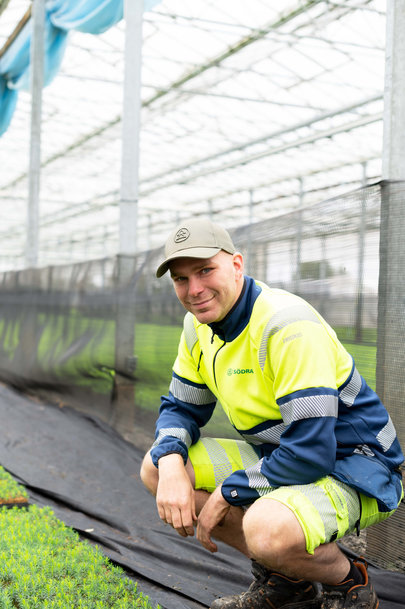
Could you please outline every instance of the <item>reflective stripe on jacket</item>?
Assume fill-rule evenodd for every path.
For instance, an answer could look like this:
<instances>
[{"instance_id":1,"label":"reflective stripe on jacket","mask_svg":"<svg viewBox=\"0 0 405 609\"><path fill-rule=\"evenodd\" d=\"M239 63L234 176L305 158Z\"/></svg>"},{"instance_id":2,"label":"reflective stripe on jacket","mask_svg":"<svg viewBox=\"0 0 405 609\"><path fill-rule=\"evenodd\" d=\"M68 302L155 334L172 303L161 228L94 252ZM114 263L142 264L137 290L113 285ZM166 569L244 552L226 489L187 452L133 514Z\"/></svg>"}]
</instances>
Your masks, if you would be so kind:
<instances>
[{"instance_id":1,"label":"reflective stripe on jacket","mask_svg":"<svg viewBox=\"0 0 405 609\"><path fill-rule=\"evenodd\" d=\"M246 276L242 295L227 317L219 323L201 325L191 313L186 314L169 393L162 401L152 456L155 466L161 456L178 451L186 461L188 447L198 440L201 428L209 420L217 402L221 404L230 421L247 442L255 446L259 460L254 467L232 473L222 485L222 494L230 504L245 505L279 486L310 483L329 473L365 494L378 498L380 509L391 510L397 507L402 491L399 474L396 470L403 460L393 423L379 398L359 374L351 357L337 338L335 333L317 311L301 298L282 290L273 289Z\"/></svg>"}]
</instances>

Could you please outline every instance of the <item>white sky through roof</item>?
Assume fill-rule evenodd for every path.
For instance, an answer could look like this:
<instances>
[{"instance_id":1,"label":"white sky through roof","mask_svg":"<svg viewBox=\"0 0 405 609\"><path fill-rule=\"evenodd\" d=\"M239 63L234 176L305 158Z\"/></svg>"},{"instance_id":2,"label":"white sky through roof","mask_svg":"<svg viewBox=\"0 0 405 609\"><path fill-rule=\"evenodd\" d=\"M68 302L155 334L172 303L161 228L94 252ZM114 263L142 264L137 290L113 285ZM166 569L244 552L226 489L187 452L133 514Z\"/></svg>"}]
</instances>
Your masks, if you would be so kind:
<instances>
[{"instance_id":1,"label":"white sky through roof","mask_svg":"<svg viewBox=\"0 0 405 609\"><path fill-rule=\"evenodd\" d=\"M302 204L309 205L360 186L365 174L369 182L380 179L385 51L385 2L381 0L348 0L344 2L320 0L195 0L191 2L165 0L144 14L142 83L142 127L140 137L140 194L138 218L138 241L140 251L161 245L168 231L182 216L209 214L229 228L263 220L298 207L302 190ZM72 32L60 72L43 93L42 167L40 204L40 266L117 254L122 125L124 22L99 36ZM30 94L21 91L11 125L0 141L1 269L23 267L26 235L30 117ZM0 15L0 49L31 3L23 0L11 0Z\"/></svg>"}]
</instances>

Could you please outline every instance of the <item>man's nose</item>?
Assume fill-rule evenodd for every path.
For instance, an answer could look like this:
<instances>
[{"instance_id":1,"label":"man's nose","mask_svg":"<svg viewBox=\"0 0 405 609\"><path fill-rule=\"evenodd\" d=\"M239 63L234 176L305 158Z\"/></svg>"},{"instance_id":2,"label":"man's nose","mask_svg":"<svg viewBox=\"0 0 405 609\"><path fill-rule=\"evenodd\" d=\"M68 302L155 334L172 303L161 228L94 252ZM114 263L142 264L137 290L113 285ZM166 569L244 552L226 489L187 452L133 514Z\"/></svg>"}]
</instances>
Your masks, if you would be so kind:
<instances>
[{"instance_id":1,"label":"man's nose","mask_svg":"<svg viewBox=\"0 0 405 609\"><path fill-rule=\"evenodd\" d=\"M188 284L188 289L189 295L194 296L199 294L202 290L202 285L200 279L197 277L189 277Z\"/></svg>"}]
</instances>

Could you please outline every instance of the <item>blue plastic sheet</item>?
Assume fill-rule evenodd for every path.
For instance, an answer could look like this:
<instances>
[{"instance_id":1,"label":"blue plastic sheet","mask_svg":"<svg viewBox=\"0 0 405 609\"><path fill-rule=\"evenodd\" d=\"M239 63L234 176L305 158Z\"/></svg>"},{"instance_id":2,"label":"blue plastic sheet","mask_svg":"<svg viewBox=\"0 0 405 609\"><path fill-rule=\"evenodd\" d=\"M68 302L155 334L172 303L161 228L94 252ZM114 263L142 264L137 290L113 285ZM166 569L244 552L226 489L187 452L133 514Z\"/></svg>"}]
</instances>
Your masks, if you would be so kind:
<instances>
[{"instance_id":1,"label":"blue plastic sheet","mask_svg":"<svg viewBox=\"0 0 405 609\"><path fill-rule=\"evenodd\" d=\"M59 70L65 52L69 30L75 30L96 35L104 32L123 19L124 7L124 0L50 0L46 3L45 30L44 76L44 86L49 85ZM30 47L32 31L32 20L28 20L26 24L0 60L0 136L4 134L10 124L17 102L19 89L29 89L30 75ZM149 10L161 0L144 0L144 10Z\"/></svg>"}]
</instances>

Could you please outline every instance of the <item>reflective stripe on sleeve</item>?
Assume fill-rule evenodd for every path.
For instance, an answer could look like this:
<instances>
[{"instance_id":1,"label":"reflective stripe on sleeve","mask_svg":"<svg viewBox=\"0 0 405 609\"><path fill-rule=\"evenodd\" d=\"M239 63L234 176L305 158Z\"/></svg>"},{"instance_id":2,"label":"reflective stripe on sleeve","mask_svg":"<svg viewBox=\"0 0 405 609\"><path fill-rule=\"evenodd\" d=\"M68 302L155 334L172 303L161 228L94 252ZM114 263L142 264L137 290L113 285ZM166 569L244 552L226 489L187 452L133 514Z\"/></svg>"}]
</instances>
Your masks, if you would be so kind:
<instances>
[{"instance_id":1,"label":"reflective stripe on sleeve","mask_svg":"<svg viewBox=\"0 0 405 609\"><path fill-rule=\"evenodd\" d=\"M267 346L269 338L285 327L298 321L310 321L318 324L322 323L320 321L313 311L304 304L299 304L284 309L274 314L268 322L264 330L258 354L260 367L263 371L267 355Z\"/></svg>"},{"instance_id":2,"label":"reflective stripe on sleeve","mask_svg":"<svg viewBox=\"0 0 405 609\"><path fill-rule=\"evenodd\" d=\"M389 417L388 422L380 432L376 436L378 441L382 447L384 452L387 452L397 437L396 432L394 425L390 416Z\"/></svg>"},{"instance_id":3,"label":"reflective stripe on sleeve","mask_svg":"<svg viewBox=\"0 0 405 609\"><path fill-rule=\"evenodd\" d=\"M253 434L248 433L240 432L243 436L245 440L254 445L259 445L265 443L269 443L279 445L280 443L281 434L285 431L286 427L285 423L281 423L261 431Z\"/></svg>"},{"instance_id":4,"label":"reflective stripe on sleeve","mask_svg":"<svg viewBox=\"0 0 405 609\"><path fill-rule=\"evenodd\" d=\"M200 387L183 382L182 380L176 377L172 377L172 378L169 390L176 399L196 405L201 405L210 404L216 401L215 397L208 387L204 386Z\"/></svg>"},{"instance_id":5,"label":"reflective stripe on sleeve","mask_svg":"<svg viewBox=\"0 0 405 609\"><path fill-rule=\"evenodd\" d=\"M249 483L249 487L256 490L260 497L269 493L274 488L269 483L268 479L260 472L263 460L262 458L260 461L251 467L247 468L245 471Z\"/></svg>"},{"instance_id":6,"label":"reflective stripe on sleeve","mask_svg":"<svg viewBox=\"0 0 405 609\"><path fill-rule=\"evenodd\" d=\"M189 448L192 442L190 435L185 428L164 428L159 430L158 436L151 447L153 448L159 445L162 439L168 436L174 437L180 440Z\"/></svg>"},{"instance_id":7,"label":"reflective stripe on sleeve","mask_svg":"<svg viewBox=\"0 0 405 609\"><path fill-rule=\"evenodd\" d=\"M285 425L288 425L295 421L317 417L323 417L328 416L337 418L338 412L338 400L337 396L329 394L318 395L295 398L279 406Z\"/></svg>"},{"instance_id":8,"label":"reflective stripe on sleeve","mask_svg":"<svg viewBox=\"0 0 405 609\"><path fill-rule=\"evenodd\" d=\"M361 377L359 373L355 367L352 377L349 382L339 393L340 398L346 406L351 407L355 400L361 389L362 382Z\"/></svg>"},{"instance_id":9,"label":"reflective stripe on sleeve","mask_svg":"<svg viewBox=\"0 0 405 609\"><path fill-rule=\"evenodd\" d=\"M184 320L184 333L186 344L191 356L195 345L197 343L198 339L195 327L194 328L193 317L191 313L187 313Z\"/></svg>"}]
</instances>

